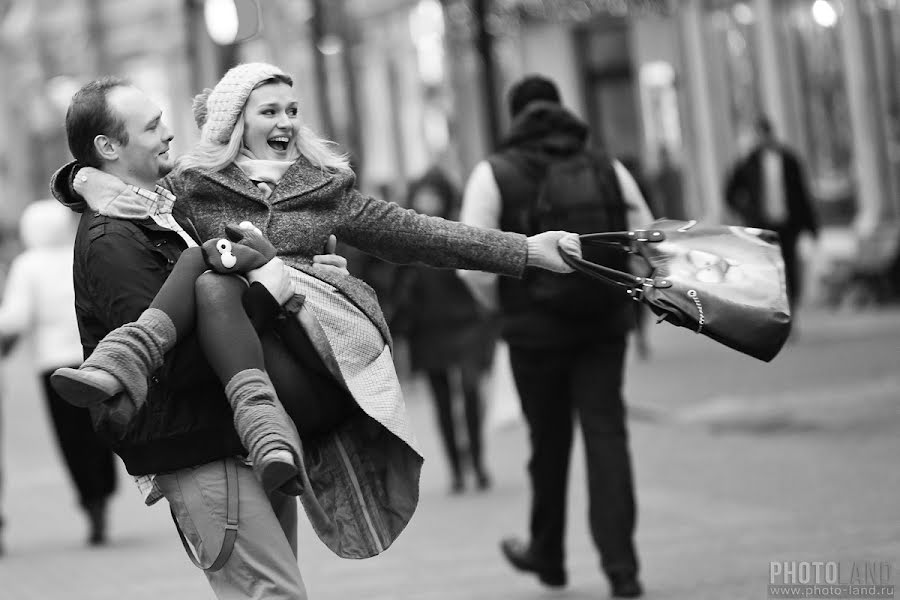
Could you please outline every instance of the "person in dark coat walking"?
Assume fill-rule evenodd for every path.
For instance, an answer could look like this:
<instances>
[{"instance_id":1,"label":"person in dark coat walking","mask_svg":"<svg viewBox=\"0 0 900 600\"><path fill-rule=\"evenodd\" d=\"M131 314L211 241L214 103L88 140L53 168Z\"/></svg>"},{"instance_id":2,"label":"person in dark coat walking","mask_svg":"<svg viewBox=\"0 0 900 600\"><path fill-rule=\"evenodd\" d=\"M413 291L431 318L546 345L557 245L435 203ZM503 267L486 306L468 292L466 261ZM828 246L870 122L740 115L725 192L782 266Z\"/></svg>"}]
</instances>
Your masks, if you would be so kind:
<instances>
[{"instance_id":1,"label":"person in dark coat walking","mask_svg":"<svg viewBox=\"0 0 900 600\"><path fill-rule=\"evenodd\" d=\"M727 181L725 192L727 205L742 219L744 225L771 230L779 234L782 253L785 264L788 296L792 311L798 303L801 293L801 276L797 245L800 234L806 230L814 237L818 236L819 225L801 160L796 153L777 140L770 121L763 116L757 123L758 143L748 155L737 163Z\"/></svg>"},{"instance_id":2,"label":"person in dark coat walking","mask_svg":"<svg viewBox=\"0 0 900 600\"><path fill-rule=\"evenodd\" d=\"M567 584L564 547L568 474L576 415L583 431L588 482L591 533L601 557L601 566L615 597L636 597L642 594L634 535L636 511L624 400L622 392L627 336L634 320L631 300L611 298L604 307L586 316L546 305L526 282L488 279L483 272L459 272L470 285L476 297L489 305L499 299L502 335L509 345L511 366L530 435L531 453L528 468L531 487L530 540L507 538L500 544L504 556L516 569L536 574L543 584L558 588ZM511 128L497 152L475 166L466 186L461 214L463 223L522 232L549 166L587 152L588 126L562 105L556 84L541 76L527 76L510 89ZM653 219L634 179L622 163L594 152L596 168L604 174L596 189L597 212L615 213L616 228L635 229L646 225Z\"/></svg>"},{"instance_id":3,"label":"person in dark coat walking","mask_svg":"<svg viewBox=\"0 0 900 600\"><path fill-rule=\"evenodd\" d=\"M392 332L408 339L412 370L425 372L435 405L440 433L450 469L451 478L450 491L456 494L465 490L465 467L471 467L478 488L483 490L489 487L490 479L484 464L482 430L484 409L481 392L482 377L491 364L495 339L490 317L476 302L465 285L453 271L416 266L400 268L391 297L394 310L391 326ZM408 206L417 212L446 219L455 219L457 211L459 193L443 171L434 167L410 186ZM462 394L468 448L468 462L455 419L456 382Z\"/></svg>"}]
</instances>

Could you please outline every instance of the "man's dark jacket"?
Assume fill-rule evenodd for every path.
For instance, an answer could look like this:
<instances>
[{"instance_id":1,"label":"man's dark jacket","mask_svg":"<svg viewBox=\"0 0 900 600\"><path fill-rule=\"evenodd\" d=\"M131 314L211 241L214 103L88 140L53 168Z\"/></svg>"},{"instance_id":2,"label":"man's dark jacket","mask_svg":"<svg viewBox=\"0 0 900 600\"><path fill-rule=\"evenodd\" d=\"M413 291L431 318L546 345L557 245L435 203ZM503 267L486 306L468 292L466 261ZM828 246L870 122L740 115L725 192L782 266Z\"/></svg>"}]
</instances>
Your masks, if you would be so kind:
<instances>
[{"instance_id":1,"label":"man's dark jacket","mask_svg":"<svg viewBox=\"0 0 900 600\"><path fill-rule=\"evenodd\" d=\"M487 158L499 187L502 203L499 226L500 230L530 234L537 233L529 230L528 217L549 164L587 150L588 128L579 118L557 103L538 101L530 104L513 120L509 132L496 152ZM529 347L558 347L624 336L635 323L630 299L618 290L612 289L605 302L589 315L560 314L549 310L533 301L528 290L528 279L530 275L527 271L523 279L499 278L502 335L511 345ZM598 190L597 201L623 207L612 230L627 229L627 223L620 189L610 160L597 148L591 150L600 162L606 166L603 170L603 189ZM625 268L624 264L608 266Z\"/></svg>"},{"instance_id":2,"label":"man's dark jacket","mask_svg":"<svg viewBox=\"0 0 900 600\"><path fill-rule=\"evenodd\" d=\"M804 173L799 159L792 151L783 146L776 146L776 152L782 157L782 169L784 184L784 196L787 212L787 222L783 224L769 223L764 212L762 154L764 148L758 147L736 166L726 185L726 202L743 220L745 225L769 229L782 230L795 234L805 230L815 235L818 230L818 223Z\"/></svg>"},{"instance_id":3,"label":"man's dark jacket","mask_svg":"<svg viewBox=\"0 0 900 600\"><path fill-rule=\"evenodd\" d=\"M151 219L136 221L108 217L94 213L70 187L75 166L71 163L56 173L51 180L51 191L58 201L82 215L75 240L73 273L76 312L84 354L88 356L107 333L122 324L135 321L153 300L186 245L179 235L158 225ZM245 453L232 424L233 417L221 385L207 362L195 336L189 335L166 355L164 366L151 377L147 402L123 437L95 424L99 433L123 460L131 475L155 474L199 465L215 460ZM175 217L187 231L193 230L178 212L176 202Z\"/></svg>"}]
</instances>

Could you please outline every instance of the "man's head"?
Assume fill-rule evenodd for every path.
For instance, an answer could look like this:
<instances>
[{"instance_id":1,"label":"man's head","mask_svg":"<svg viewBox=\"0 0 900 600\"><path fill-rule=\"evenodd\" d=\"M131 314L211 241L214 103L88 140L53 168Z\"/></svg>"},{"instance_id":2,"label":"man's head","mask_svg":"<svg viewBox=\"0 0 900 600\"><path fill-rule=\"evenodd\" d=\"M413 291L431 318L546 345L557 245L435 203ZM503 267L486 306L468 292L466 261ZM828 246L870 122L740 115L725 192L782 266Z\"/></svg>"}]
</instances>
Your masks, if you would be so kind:
<instances>
[{"instance_id":1,"label":"man's head","mask_svg":"<svg viewBox=\"0 0 900 600\"><path fill-rule=\"evenodd\" d=\"M539 75L530 75L523 78L513 85L509 91L508 98L510 116L514 118L532 102L537 101L553 102L559 104L561 100L558 89L554 82L549 79Z\"/></svg>"},{"instance_id":2,"label":"man's head","mask_svg":"<svg viewBox=\"0 0 900 600\"><path fill-rule=\"evenodd\" d=\"M771 121L766 116L762 116L757 119L756 126L756 131L759 145L768 146L776 144L776 139Z\"/></svg>"},{"instance_id":3,"label":"man's head","mask_svg":"<svg viewBox=\"0 0 900 600\"><path fill-rule=\"evenodd\" d=\"M162 120L161 110L146 94L124 79L113 77L106 77L86 84L73 97L66 116L66 127L70 151L78 162L112 173L128 183L151 188L157 179L170 171L174 163L169 155L169 145L174 136Z\"/></svg>"}]
</instances>

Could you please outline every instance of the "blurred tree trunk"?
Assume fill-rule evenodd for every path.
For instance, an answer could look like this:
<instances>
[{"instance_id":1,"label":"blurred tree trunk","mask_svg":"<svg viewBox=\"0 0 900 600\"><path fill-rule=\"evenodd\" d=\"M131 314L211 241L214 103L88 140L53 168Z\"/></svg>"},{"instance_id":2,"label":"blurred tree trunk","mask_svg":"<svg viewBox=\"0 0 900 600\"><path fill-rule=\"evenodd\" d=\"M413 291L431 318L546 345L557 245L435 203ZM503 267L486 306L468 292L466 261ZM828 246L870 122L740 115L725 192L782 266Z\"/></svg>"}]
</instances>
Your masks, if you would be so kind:
<instances>
[{"instance_id":1,"label":"blurred tree trunk","mask_svg":"<svg viewBox=\"0 0 900 600\"><path fill-rule=\"evenodd\" d=\"M328 32L327 27L327 4L325 0L312 0L313 10L313 15L311 19L311 39L316 78L316 90L324 136L332 140L335 134L334 120L329 100L328 89L328 75L324 55L320 49L320 44Z\"/></svg>"},{"instance_id":2,"label":"blurred tree trunk","mask_svg":"<svg viewBox=\"0 0 900 600\"><path fill-rule=\"evenodd\" d=\"M105 32L105 27L102 16L102 0L85 0L85 8L87 21L88 39L92 41L91 45L93 49L94 55L93 59L95 71L97 75L110 73L112 70L108 52L106 47Z\"/></svg>"},{"instance_id":3,"label":"blurred tree trunk","mask_svg":"<svg viewBox=\"0 0 900 600\"><path fill-rule=\"evenodd\" d=\"M481 75L482 91L488 136L492 149L498 145L500 138L500 124L496 90L497 86L496 67L493 54L494 40L493 35L489 30L488 21L492 6L491 0L474 0L474 10L476 22L476 31L475 42L481 65Z\"/></svg>"},{"instance_id":4,"label":"blurred tree trunk","mask_svg":"<svg viewBox=\"0 0 900 600\"><path fill-rule=\"evenodd\" d=\"M347 129L345 133L346 141L351 157L353 168L357 173L362 173L363 154L358 93L358 88L356 77L354 54L359 40L358 29L356 21L348 17L343 0L338 3L337 21L339 29L339 35L343 43L342 62L342 73L347 96Z\"/></svg>"}]
</instances>

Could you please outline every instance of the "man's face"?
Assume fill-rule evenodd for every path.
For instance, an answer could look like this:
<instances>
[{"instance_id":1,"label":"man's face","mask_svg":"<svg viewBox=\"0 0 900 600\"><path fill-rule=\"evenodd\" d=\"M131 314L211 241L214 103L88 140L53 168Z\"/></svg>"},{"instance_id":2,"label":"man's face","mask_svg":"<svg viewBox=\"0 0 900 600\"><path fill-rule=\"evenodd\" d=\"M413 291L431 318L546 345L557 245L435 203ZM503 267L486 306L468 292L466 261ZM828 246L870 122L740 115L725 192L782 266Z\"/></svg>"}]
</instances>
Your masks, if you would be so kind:
<instances>
[{"instance_id":1,"label":"man's face","mask_svg":"<svg viewBox=\"0 0 900 600\"><path fill-rule=\"evenodd\" d=\"M145 187L168 173L174 167L174 161L169 152L170 143L174 136L162 120L162 111L142 90L129 86L116 87L108 93L107 100L110 108L123 121L128 137L128 142L124 144L114 141L120 167L124 170L124 174L135 183Z\"/></svg>"},{"instance_id":2,"label":"man's face","mask_svg":"<svg viewBox=\"0 0 900 600\"><path fill-rule=\"evenodd\" d=\"M244 145L257 159L276 160L294 160L300 156L297 147L297 137L300 124L298 102L290 86L281 82L262 85L250 94L244 110L245 126L243 138Z\"/></svg>"}]
</instances>

